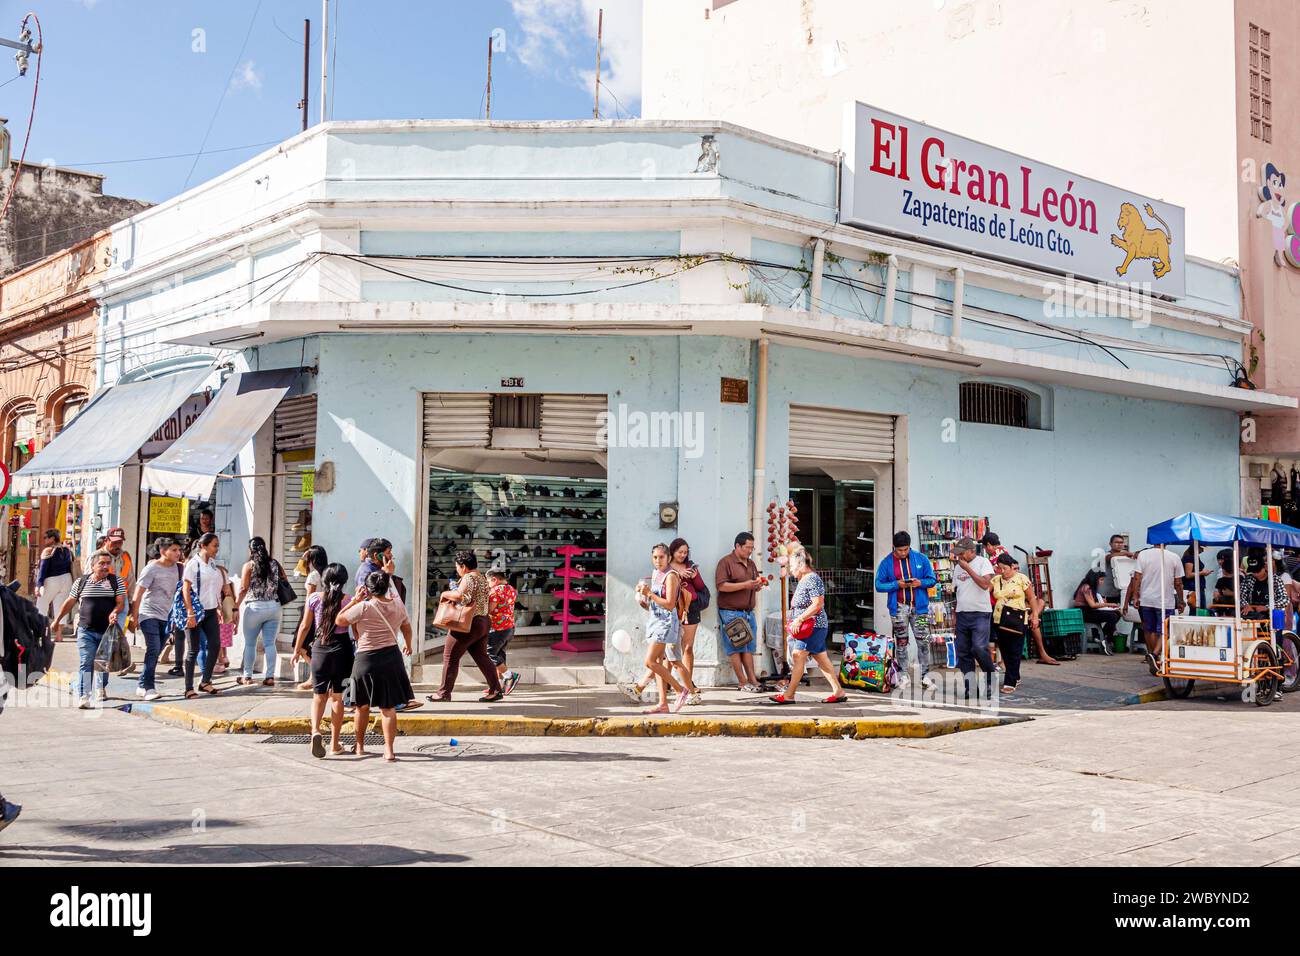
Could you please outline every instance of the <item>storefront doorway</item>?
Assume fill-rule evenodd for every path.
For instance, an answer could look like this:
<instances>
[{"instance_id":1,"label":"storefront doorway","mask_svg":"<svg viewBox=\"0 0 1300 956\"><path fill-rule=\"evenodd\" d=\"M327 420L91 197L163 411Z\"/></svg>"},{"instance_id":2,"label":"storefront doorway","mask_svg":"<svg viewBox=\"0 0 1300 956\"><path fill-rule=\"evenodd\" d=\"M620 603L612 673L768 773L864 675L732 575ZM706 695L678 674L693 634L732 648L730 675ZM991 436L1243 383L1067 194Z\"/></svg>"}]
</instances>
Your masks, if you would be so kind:
<instances>
[{"instance_id":1,"label":"storefront doorway","mask_svg":"<svg viewBox=\"0 0 1300 956\"><path fill-rule=\"evenodd\" d=\"M899 420L893 416L811 406L790 406L789 492L798 509L799 540L810 549L827 590L826 602L833 644L842 644L844 634L884 628L888 623L883 596L874 592L875 565L890 549L897 511L906 512L906 503L900 500L896 447L901 440Z\"/></svg>"},{"instance_id":2,"label":"storefront doorway","mask_svg":"<svg viewBox=\"0 0 1300 956\"><path fill-rule=\"evenodd\" d=\"M547 656L555 644L566 643L561 649L601 647L605 630L605 556L608 506L606 450L598 444L599 414L607 409L606 395L430 393L424 396L425 492L416 553L421 557L423 586L418 608L423 623L420 647L425 653L439 650L444 636L432 626L440 593L448 588L455 575L453 559L457 550L474 549L480 570L502 567L518 593L514 650L534 649ZM573 664L584 654L560 655ZM585 637L591 643L573 645Z\"/></svg>"},{"instance_id":3,"label":"storefront doorway","mask_svg":"<svg viewBox=\"0 0 1300 956\"><path fill-rule=\"evenodd\" d=\"M873 630L874 612L875 482L871 480L838 481L818 471L816 474L790 474L791 498L797 506L801 541L809 550L827 589L826 604L832 632L837 635Z\"/></svg>"}]
</instances>

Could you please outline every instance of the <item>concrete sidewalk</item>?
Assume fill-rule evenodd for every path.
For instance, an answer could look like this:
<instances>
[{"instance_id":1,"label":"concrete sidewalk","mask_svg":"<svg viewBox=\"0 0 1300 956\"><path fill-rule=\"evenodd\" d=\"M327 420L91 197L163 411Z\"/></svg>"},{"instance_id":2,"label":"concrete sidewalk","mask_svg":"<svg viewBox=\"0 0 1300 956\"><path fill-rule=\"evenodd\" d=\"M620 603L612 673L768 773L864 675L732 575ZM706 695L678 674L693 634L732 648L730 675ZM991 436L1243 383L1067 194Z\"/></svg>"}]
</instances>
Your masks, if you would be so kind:
<instances>
[{"instance_id":1,"label":"concrete sidewalk","mask_svg":"<svg viewBox=\"0 0 1300 956\"><path fill-rule=\"evenodd\" d=\"M1027 662L1020 690L992 706L967 706L958 696L954 675L948 675L945 691L922 702L898 693L887 696L851 690L847 704L822 704L827 691L818 677L811 687L800 688L797 704L776 706L763 694L746 694L734 689L705 689L703 705L685 707L678 715L646 715L610 685L570 687L520 685L510 697L493 705L476 702L482 688L464 680L452 702L435 704L423 700L432 687L416 685L420 709L399 714L399 734L415 736L687 736L923 738L1017 722L1057 712L1103 709L1163 699L1163 689L1150 677L1140 657L1091 655L1055 668ZM159 675L160 700L146 703L135 696L136 676L110 678L108 707L199 732L289 735L310 733L310 695L283 683L273 688L236 685L231 671L215 682L222 693L184 700L182 678ZM59 644L50 681L69 696L76 663L71 644Z\"/></svg>"}]
</instances>

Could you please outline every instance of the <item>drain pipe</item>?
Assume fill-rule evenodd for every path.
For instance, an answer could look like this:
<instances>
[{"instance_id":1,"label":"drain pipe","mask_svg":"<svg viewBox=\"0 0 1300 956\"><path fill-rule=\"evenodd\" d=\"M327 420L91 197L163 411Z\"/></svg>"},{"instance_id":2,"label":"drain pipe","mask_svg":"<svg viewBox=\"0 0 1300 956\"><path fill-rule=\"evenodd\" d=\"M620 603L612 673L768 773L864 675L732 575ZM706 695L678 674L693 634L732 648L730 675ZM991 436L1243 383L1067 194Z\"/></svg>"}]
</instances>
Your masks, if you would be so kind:
<instances>
[{"instance_id":1,"label":"drain pipe","mask_svg":"<svg viewBox=\"0 0 1300 956\"><path fill-rule=\"evenodd\" d=\"M887 259L887 267L883 324L891 327L894 323L893 317L898 273L898 259L892 252Z\"/></svg>"},{"instance_id":2,"label":"drain pipe","mask_svg":"<svg viewBox=\"0 0 1300 956\"><path fill-rule=\"evenodd\" d=\"M769 339L761 336L758 341L758 352L755 403L754 471L753 477L751 531L755 539L755 564L762 568L764 534L763 525L765 511L764 500L766 484L766 448ZM764 606L764 591L755 591L755 613L759 631L757 644L760 655L765 644L762 638Z\"/></svg>"},{"instance_id":3,"label":"drain pipe","mask_svg":"<svg viewBox=\"0 0 1300 956\"><path fill-rule=\"evenodd\" d=\"M950 333L951 337L956 339L961 337L964 302L964 271L963 267L956 267L954 277L952 311L952 325Z\"/></svg>"},{"instance_id":4,"label":"drain pipe","mask_svg":"<svg viewBox=\"0 0 1300 956\"><path fill-rule=\"evenodd\" d=\"M825 242L824 238L818 238L815 243L813 253L813 259L810 283L810 295L809 312L814 315L820 312L820 306L823 280L825 247Z\"/></svg>"}]
</instances>

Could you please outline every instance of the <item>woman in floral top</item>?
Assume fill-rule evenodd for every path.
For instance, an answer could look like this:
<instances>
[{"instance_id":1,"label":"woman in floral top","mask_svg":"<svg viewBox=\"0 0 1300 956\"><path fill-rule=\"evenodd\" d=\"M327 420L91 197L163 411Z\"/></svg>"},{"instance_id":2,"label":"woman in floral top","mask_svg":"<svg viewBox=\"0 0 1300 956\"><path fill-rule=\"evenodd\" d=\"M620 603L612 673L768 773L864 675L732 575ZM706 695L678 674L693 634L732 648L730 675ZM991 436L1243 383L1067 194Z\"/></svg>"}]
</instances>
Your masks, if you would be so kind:
<instances>
[{"instance_id":1,"label":"woman in floral top","mask_svg":"<svg viewBox=\"0 0 1300 956\"><path fill-rule=\"evenodd\" d=\"M801 546L789 554L789 571L798 581L791 603L788 626L790 654L792 669L788 684L781 693L770 698L774 704L792 704L809 658L815 663L831 687L832 693L823 703L842 703L849 700L838 681L837 672L829 657L826 647L829 634L829 623L825 608L825 585L814 569L811 558ZM811 623L810 631L800 636L805 623Z\"/></svg>"},{"instance_id":2,"label":"woman in floral top","mask_svg":"<svg viewBox=\"0 0 1300 956\"><path fill-rule=\"evenodd\" d=\"M459 582L457 589L443 592L439 599L454 601L459 604L473 607L473 615L468 632L449 631L443 653L443 673L440 689L426 698L433 702L450 701L458 673L461 657L468 653L482 673L488 688L487 693L479 698L479 702L492 702L502 700L503 694L497 670L487 652L487 639L490 628L488 613L489 605L489 585L483 573L477 570L477 558L473 551L465 550L456 553L454 560Z\"/></svg>"},{"instance_id":3,"label":"woman in floral top","mask_svg":"<svg viewBox=\"0 0 1300 956\"><path fill-rule=\"evenodd\" d=\"M489 582L489 630L487 642L487 653L497 670L501 683L503 695L510 695L519 680L519 674L509 669L506 662L506 647L513 636L515 625L515 606L517 599L516 589L509 584L505 570L493 569L487 575Z\"/></svg>"}]
</instances>

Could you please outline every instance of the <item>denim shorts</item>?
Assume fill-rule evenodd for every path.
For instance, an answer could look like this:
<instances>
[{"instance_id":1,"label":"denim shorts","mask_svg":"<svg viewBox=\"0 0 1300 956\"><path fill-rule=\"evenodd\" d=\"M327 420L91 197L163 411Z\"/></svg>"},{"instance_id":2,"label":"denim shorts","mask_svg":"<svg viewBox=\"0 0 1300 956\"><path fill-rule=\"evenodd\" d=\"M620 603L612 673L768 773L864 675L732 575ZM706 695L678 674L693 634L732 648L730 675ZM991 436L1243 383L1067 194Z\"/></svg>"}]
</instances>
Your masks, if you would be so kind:
<instances>
[{"instance_id":1,"label":"denim shorts","mask_svg":"<svg viewBox=\"0 0 1300 956\"><path fill-rule=\"evenodd\" d=\"M724 632L720 634L720 641L728 656L743 653L753 654L756 650L757 637L758 631L754 611L719 609L719 616L720 630L733 620L738 618L742 618L747 621L754 636L747 644L738 647L733 645Z\"/></svg>"},{"instance_id":2,"label":"denim shorts","mask_svg":"<svg viewBox=\"0 0 1300 956\"><path fill-rule=\"evenodd\" d=\"M819 654L825 651L829 634L829 626L814 627L810 635L804 640L791 639L788 644L791 651L803 651L811 655Z\"/></svg>"},{"instance_id":3,"label":"denim shorts","mask_svg":"<svg viewBox=\"0 0 1300 956\"><path fill-rule=\"evenodd\" d=\"M1149 633L1162 634L1162 615L1161 608L1143 606L1139 608L1142 626L1143 630ZM1175 613L1173 609L1163 609L1163 618L1169 618Z\"/></svg>"}]
</instances>

